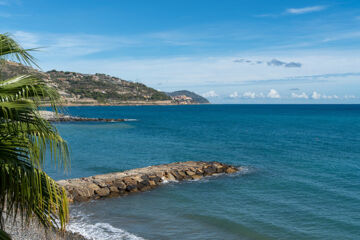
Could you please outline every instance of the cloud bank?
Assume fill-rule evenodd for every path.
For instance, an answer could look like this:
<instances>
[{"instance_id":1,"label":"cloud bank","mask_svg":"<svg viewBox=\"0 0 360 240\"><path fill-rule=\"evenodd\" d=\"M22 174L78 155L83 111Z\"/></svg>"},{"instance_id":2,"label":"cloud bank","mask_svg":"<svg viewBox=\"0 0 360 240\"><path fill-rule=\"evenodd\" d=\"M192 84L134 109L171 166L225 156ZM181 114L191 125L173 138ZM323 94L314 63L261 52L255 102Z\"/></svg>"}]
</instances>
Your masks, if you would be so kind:
<instances>
[{"instance_id":1,"label":"cloud bank","mask_svg":"<svg viewBox=\"0 0 360 240\"><path fill-rule=\"evenodd\" d=\"M281 98L280 94L274 89L272 89L268 92L267 97L270 98L276 99Z\"/></svg>"},{"instance_id":2,"label":"cloud bank","mask_svg":"<svg viewBox=\"0 0 360 240\"><path fill-rule=\"evenodd\" d=\"M269 61L266 62L268 66L283 66L287 68L301 68L302 66L302 64L298 62L287 62L281 61L277 59L271 59L273 60ZM265 63L264 61L258 60L253 60L241 58L242 59L236 59L232 61L235 63L245 63L253 65Z\"/></svg>"},{"instance_id":3,"label":"cloud bank","mask_svg":"<svg viewBox=\"0 0 360 240\"><path fill-rule=\"evenodd\" d=\"M211 98L220 96L213 90L211 90L202 94L201 95L206 98Z\"/></svg>"}]
</instances>

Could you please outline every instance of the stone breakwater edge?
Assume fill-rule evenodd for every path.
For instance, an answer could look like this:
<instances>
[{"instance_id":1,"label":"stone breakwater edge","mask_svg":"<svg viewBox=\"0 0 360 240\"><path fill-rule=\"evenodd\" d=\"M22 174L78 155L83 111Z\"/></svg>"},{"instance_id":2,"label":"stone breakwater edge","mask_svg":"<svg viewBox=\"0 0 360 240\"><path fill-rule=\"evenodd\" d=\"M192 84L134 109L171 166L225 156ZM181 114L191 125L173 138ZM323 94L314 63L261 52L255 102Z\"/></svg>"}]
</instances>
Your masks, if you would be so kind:
<instances>
[{"instance_id":1,"label":"stone breakwater edge","mask_svg":"<svg viewBox=\"0 0 360 240\"><path fill-rule=\"evenodd\" d=\"M159 186L164 183L181 181L186 180L198 180L208 176L211 176L221 174L231 174L237 172L242 169L230 165L218 162L201 162L189 161L187 162L179 162L152 166L143 168L139 168L126 171L73 179L63 180L58 181L59 185L65 188L70 203L77 202L81 202L109 197L124 196L133 193L148 191Z\"/></svg>"}]
</instances>

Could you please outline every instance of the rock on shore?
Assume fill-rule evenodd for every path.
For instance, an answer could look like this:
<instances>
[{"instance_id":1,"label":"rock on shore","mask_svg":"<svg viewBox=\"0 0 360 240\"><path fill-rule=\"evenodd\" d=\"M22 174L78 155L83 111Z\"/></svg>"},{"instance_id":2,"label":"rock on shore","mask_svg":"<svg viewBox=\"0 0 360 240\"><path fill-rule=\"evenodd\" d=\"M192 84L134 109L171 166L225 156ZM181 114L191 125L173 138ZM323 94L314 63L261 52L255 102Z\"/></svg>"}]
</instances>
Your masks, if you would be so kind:
<instances>
[{"instance_id":1,"label":"rock on shore","mask_svg":"<svg viewBox=\"0 0 360 240\"><path fill-rule=\"evenodd\" d=\"M82 178L63 180L57 182L66 189L68 196L70 202L81 202L96 199L109 197L126 195L132 193L146 191L154 188L165 182L172 181L193 180L197 180L207 176L223 173L234 173L239 170L233 166L217 162L199 162L189 161L187 162L182 162L152 166L148 167L135 169L122 172L112 173Z\"/></svg>"}]
</instances>

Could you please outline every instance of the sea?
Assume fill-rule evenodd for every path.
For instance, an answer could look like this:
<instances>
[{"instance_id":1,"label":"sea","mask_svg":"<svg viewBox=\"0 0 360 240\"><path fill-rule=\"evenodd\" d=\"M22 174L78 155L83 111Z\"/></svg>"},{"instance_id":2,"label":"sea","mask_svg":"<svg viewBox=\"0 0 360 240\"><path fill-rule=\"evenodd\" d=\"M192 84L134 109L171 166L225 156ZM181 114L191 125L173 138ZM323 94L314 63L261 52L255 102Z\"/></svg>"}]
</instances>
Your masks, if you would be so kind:
<instances>
[{"instance_id":1,"label":"sea","mask_svg":"<svg viewBox=\"0 0 360 240\"><path fill-rule=\"evenodd\" d=\"M350 240L360 239L360 105L212 105L158 106L104 106L70 107L65 110L73 116L131 119L130 121L113 123L97 123L83 122L55 124L64 139L68 142L71 152L71 169L65 172L46 163L46 172L55 179L75 178L120 171L152 165L182 161L218 161L244 168L239 173L206 178L196 181L172 182L150 191L127 196L93 201L72 205L68 230L80 233L89 239L120 240L150 239L159 240L171 239L208 240L263 240L288 239L295 240L320 239L327 240L331 239Z\"/></svg>"}]
</instances>

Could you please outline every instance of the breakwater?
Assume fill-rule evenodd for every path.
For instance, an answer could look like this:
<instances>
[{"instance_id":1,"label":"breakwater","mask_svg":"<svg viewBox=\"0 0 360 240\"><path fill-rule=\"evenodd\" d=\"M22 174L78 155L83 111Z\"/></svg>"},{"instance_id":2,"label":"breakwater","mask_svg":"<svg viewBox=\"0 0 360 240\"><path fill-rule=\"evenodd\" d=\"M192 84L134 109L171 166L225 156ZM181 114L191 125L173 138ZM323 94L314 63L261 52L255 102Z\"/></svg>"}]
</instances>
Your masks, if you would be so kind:
<instances>
[{"instance_id":1,"label":"breakwater","mask_svg":"<svg viewBox=\"0 0 360 240\"><path fill-rule=\"evenodd\" d=\"M98 118L89 118L73 116L62 114L56 114L55 112L49 111L39 111L40 116L47 120L51 122L116 122L131 121L131 119L116 119Z\"/></svg>"},{"instance_id":2,"label":"breakwater","mask_svg":"<svg viewBox=\"0 0 360 240\"><path fill-rule=\"evenodd\" d=\"M80 202L108 197L121 196L137 192L148 191L168 181L197 180L207 176L210 176L223 173L234 173L238 171L236 167L218 162L201 162L189 161L187 162L179 162L175 163L158 165L142 168L134 169L122 172L112 173L81 178L64 180L57 181L59 182L57 183L65 188L70 202Z\"/></svg>"}]
</instances>

